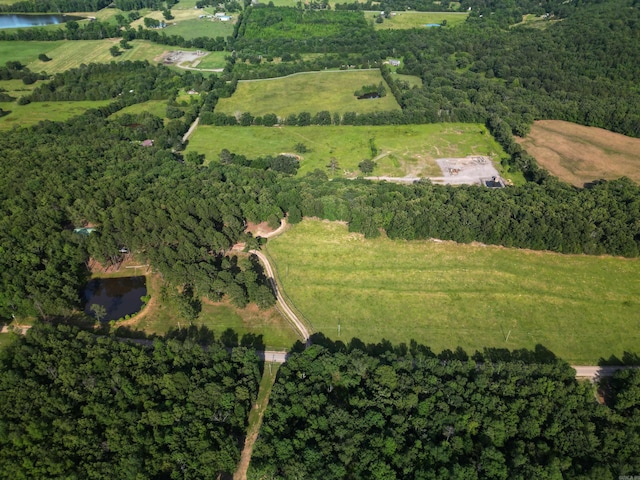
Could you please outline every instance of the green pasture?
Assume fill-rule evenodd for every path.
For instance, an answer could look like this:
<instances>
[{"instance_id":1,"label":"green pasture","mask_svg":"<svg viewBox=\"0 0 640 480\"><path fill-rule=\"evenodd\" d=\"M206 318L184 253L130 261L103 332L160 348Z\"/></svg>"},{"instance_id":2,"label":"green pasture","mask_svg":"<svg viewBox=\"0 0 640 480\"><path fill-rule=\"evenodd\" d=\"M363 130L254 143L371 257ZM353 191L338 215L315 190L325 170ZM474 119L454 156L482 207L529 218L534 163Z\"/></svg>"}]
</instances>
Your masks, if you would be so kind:
<instances>
[{"instance_id":1,"label":"green pasture","mask_svg":"<svg viewBox=\"0 0 640 480\"><path fill-rule=\"evenodd\" d=\"M13 80L0 80L0 88L10 95L17 99L18 97L29 95L41 82L39 81L29 85L24 84L22 80L15 79ZM4 105L11 105L8 103L4 103Z\"/></svg>"},{"instance_id":2,"label":"green pasture","mask_svg":"<svg viewBox=\"0 0 640 480\"><path fill-rule=\"evenodd\" d=\"M230 56L229 52L223 52L210 52L200 60L197 64L197 69L215 69L224 68L226 62L225 57Z\"/></svg>"},{"instance_id":3,"label":"green pasture","mask_svg":"<svg viewBox=\"0 0 640 480\"><path fill-rule=\"evenodd\" d=\"M78 67L82 64L97 63L106 63L130 60L147 60L153 64L155 58L172 47L155 44L142 40L135 40L128 43L134 48L127 50L122 50L122 54L114 58L109 51L112 46L119 45L120 39L107 39L101 40L54 42L58 46L46 52L52 60L48 62L43 62L37 59L38 51L32 60L27 66L34 72L45 71L50 74L60 73L69 69ZM16 43L14 42L0 42L1 43Z\"/></svg>"},{"instance_id":4,"label":"green pasture","mask_svg":"<svg viewBox=\"0 0 640 480\"><path fill-rule=\"evenodd\" d=\"M626 351L638 353L640 349L640 260L547 253L478 245L460 245L452 242L369 240L348 231L345 224L306 220L269 242L266 250L276 265L280 281L287 295L318 331L333 339L346 341L353 337L369 342L377 342L384 338L394 342L407 342L414 339L431 347L435 352L460 346L469 353L488 347L515 349L543 345L564 359L575 364L596 364L601 357L620 356Z\"/></svg>"},{"instance_id":5,"label":"green pasture","mask_svg":"<svg viewBox=\"0 0 640 480\"><path fill-rule=\"evenodd\" d=\"M485 155L494 157L496 165L504 152L482 124L442 124L377 126L239 127L225 127L199 126L189 140L187 151L196 151L205 155L208 161L218 160L220 151L225 148L233 152L252 158L283 153L295 153L294 145L302 142L309 150L301 156L299 175L303 175L318 168L329 173L326 166L331 158L335 157L339 163L338 175L358 175L358 165L363 159L372 158L371 140L377 150L375 175L401 176L410 175L440 176L441 172L434 160L443 157L463 157L469 155Z\"/></svg>"},{"instance_id":6,"label":"green pasture","mask_svg":"<svg viewBox=\"0 0 640 480\"><path fill-rule=\"evenodd\" d=\"M422 85L422 80L420 77L412 75L399 74L392 72L392 76L393 80L398 80L406 82L412 87L421 87Z\"/></svg>"},{"instance_id":7,"label":"green pasture","mask_svg":"<svg viewBox=\"0 0 640 480\"><path fill-rule=\"evenodd\" d=\"M19 126L26 127L36 124L43 120L58 121L63 121L75 116L83 113L87 110L109 104L110 100L104 101L67 101L57 102L53 101L43 102L36 102L21 106L16 103L0 103L0 106L6 111L12 111L9 115L0 118L0 130L4 130Z\"/></svg>"},{"instance_id":8,"label":"green pasture","mask_svg":"<svg viewBox=\"0 0 640 480\"><path fill-rule=\"evenodd\" d=\"M167 101L165 100L151 100L129 106L111 115L116 118L125 114L130 114L135 115L146 112L163 119L166 117Z\"/></svg>"},{"instance_id":9,"label":"green pasture","mask_svg":"<svg viewBox=\"0 0 640 480\"><path fill-rule=\"evenodd\" d=\"M220 99L215 111L233 115L248 111L255 116L274 113L283 118L292 113L309 112L313 115L319 111L368 113L380 111L401 110L387 85L387 96L378 99L358 100L354 92L365 85L378 84L384 81L378 69L370 70L340 70L320 72L305 72L273 79L240 81L233 97Z\"/></svg>"},{"instance_id":10,"label":"green pasture","mask_svg":"<svg viewBox=\"0 0 640 480\"><path fill-rule=\"evenodd\" d=\"M37 60L39 54L44 53L48 54L63 45L66 41L54 41L50 42L42 41L0 41L0 65L4 66L7 61L18 61L26 65ZM33 71L38 72L42 71L42 68L37 68ZM43 62L38 62L42 64Z\"/></svg>"},{"instance_id":11,"label":"green pasture","mask_svg":"<svg viewBox=\"0 0 640 480\"><path fill-rule=\"evenodd\" d=\"M446 27L452 27L465 22L468 15L467 13L445 12L427 12L405 11L391 12L396 14L384 19L383 23L376 23L375 20L379 15L381 11L364 11L366 20L373 21L374 29L401 29L424 28L441 28L439 27L425 27L426 24L441 24L443 20L446 20Z\"/></svg>"},{"instance_id":12,"label":"green pasture","mask_svg":"<svg viewBox=\"0 0 640 480\"><path fill-rule=\"evenodd\" d=\"M233 14L234 20L228 22L214 21L205 18L201 19L197 18L180 21L173 25L173 20L168 22L168 26L162 30L167 35L172 35L181 36L188 40L200 37L226 37L232 35L235 21L237 20L237 14Z\"/></svg>"}]
</instances>

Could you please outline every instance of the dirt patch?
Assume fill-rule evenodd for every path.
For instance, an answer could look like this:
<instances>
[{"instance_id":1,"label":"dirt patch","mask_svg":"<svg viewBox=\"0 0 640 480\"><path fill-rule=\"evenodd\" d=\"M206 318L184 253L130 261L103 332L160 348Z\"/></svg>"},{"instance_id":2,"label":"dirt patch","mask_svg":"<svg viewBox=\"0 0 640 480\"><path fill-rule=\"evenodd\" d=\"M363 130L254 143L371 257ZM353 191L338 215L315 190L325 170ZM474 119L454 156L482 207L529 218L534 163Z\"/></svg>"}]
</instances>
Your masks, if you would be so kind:
<instances>
[{"instance_id":1,"label":"dirt patch","mask_svg":"<svg viewBox=\"0 0 640 480\"><path fill-rule=\"evenodd\" d=\"M246 232L250 233L255 237L260 236L264 236L276 230L269 226L267 222L262 222L258 224L251 222L247 222L247 226L245 230Z\"/></svg>"},{"instance_id":2,"label":"dirt patch","mask_svg":"<svg viewBox=\"0 0 640 480\"><path fill-rule=\"evenodd\" d=\"M186 64L193 64L195 62L199 63L200 61L208 52L202 51L166 51L154 59L157 62L161 62L165 65L174 65L178 66Z\"/></svg>"},{"instance_id":3,"label":"dirt patch","mask_svg":"<svg viewBox=\"0 0 640 480\"><path fill-rule=\"evenodd\" d=\"M528 137L516 139L538 162L545 169L562 180L580 187L589 182L599 179L610 180L626 176L640 184L640 139L630 137L593 127L587 127L568 122L552 120L544 120L535 122Z\"/></svg>"}]
</instances>

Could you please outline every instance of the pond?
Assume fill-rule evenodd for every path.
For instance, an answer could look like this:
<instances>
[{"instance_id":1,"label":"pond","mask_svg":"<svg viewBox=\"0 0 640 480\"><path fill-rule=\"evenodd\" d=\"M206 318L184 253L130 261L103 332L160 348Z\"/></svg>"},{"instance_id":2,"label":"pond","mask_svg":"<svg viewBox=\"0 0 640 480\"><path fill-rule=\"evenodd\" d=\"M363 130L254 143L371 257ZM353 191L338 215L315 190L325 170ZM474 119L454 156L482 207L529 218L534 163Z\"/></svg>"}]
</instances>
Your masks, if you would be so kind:
<instances>
[{"instance_id":1,"label":"pond","mask_svg":"<svg viewBox=\"0 0 640 480\"><path fill-rule=\"evenodd\" d=\"M90 309L93 304L102 305L106 310L106 315L100 320L106 322L119 319L132 314L139 312L143 305L142 297L147 295L146 282L146 276L133 276L135 277L103 278L94 279L88 282L84 289L83 296L85 302L85 312L90 316L95 317L95 313Z\"/></svg>"},{"instance_id":2,"label":"pond","mask_svg":"<svg viewBox=\"0 0 640 480\"><path fill-rule=\"evenodd\" d=\"M74 20L82 20L82 17L68 15L46 14L0 14L0 29L13 28L20 28L38 26L53 25L63 23Z\"/></svg>"},{"instance_id":3,"label":"pond","mask_svg":"<svg viewBox=\"0 0 640 480\"><path fill-rule=\"evenodd\" d=\"M363 99L373 99L380 98L380 95L376 92L368 92L370 93L366 93L357 97L358 100Z\"/></svg>"},{"instance_id":4,"label":"pond","mask_svg":"<svg viewBox=\"0 0 640 480\"><path fill-rule=\"evenodd\" d=\"M428 27L440 27L441 25L442 24L429 23L431 24L426 24L423 26Z\"/></svg>"}]
</instances>

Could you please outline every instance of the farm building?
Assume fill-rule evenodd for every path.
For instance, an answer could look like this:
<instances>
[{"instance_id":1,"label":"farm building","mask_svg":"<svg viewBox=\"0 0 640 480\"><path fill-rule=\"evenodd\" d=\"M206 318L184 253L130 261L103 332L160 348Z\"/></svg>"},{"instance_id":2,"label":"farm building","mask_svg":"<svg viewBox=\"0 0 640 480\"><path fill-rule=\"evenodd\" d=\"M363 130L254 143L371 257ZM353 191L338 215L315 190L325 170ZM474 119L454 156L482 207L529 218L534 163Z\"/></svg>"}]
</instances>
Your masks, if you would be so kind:
<instances>
[{"instance_id":1,"label":"farm building","mask_svg":"<svg viewBox=\"0 0 640 480\"><path fill-rule=\"evenodd\" d=\"M401 65L401 61L397 59L389 59L388 62L391 66L395 67L399 67Z\"/></svg>"}]
</instances>

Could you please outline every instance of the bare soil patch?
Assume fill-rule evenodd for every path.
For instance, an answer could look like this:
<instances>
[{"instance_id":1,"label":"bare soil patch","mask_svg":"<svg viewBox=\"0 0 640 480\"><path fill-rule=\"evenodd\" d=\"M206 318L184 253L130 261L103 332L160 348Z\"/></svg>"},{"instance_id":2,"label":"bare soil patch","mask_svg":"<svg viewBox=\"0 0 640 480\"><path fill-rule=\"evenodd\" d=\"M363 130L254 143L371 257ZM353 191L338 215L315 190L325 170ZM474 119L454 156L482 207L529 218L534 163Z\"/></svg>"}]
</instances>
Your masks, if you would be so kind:
<instances>
[{"instance_id":1,"label":"bare soil patch","mask_svg":"<svg viewBox=\"0 0 640 480\"><path fill-rule=\"evenodd\" d=\"M261 236L266 236L264 235L270 233L276 230L269 226L267 222L262 222L258 224L251 222L247 222L247 226L245 231L251 233L254 237Z\"/></svg>"},{"instance_id":2,"label":"bare soil patch","mask_svg":"<svg viewBox=\"0 0 640 480\"><path fill-rule=\"evenodd\" d=\"M562 180L580 187L589 182L599 179L611 180L626 176L640 184L640 139L634 138L593 127L587 127L564 121L544 120L535 122L528 137L516 139L538 162L544 168Z\"/></svg>"},{"instance_id":3,"label":"bare soil patch","mask_svg":"<svg viewBox=\"0 0 640 480\"><path fill-rule=\"evenodd\" d=\"M203 56L207 55L208 52L202 51L166 51L154 59L157 62L161 62L166 65L173 65L180 66L184 64L189 64L188 66L195 67L194 62L199 63Z\"/></svg>"}]
</instances>

